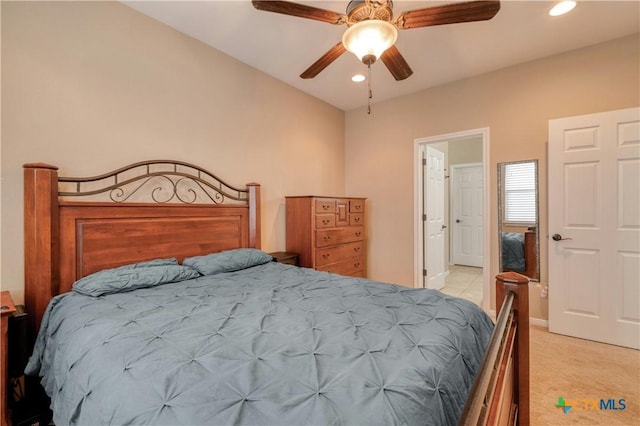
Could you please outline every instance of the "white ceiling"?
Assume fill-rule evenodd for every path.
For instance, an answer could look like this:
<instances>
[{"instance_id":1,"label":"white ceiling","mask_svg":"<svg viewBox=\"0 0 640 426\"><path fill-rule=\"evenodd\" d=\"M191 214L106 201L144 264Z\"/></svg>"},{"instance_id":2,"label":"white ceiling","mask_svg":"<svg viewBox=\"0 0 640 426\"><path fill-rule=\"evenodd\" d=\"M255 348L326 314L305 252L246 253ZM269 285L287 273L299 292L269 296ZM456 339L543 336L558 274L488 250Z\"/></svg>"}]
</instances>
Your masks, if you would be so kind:
<instances>
[{"instance_id":1,"label":"white ceiling","mask_svg":"<svg viewBox=\"0 0 640 426\"><path fill-rule=\"evenodd\" d=\"M640 1L579 1L573 12L560 17L549 17L548 12L555 2L511 0L502 2L500 10L493 20L399 31L396 45L415 73L405 81L395 81L380 60L372 66L373 103L535 59L640 32ZM354 83L349 79L354 73L366 73L366 67L348 51L313 79L305 80L298 76L330 48L339 41L346 27L273 13L256 10L249 0L229 0L225 1L124 1L127 5L309 94L343 110L350 110L367 104L367 83ZM417 1L398 0L394 2L394 13L437 5L451 3L456 1ZM344 13L348 0L340 1L298 1L304 4Z\"/></svg>"}]
</instances>

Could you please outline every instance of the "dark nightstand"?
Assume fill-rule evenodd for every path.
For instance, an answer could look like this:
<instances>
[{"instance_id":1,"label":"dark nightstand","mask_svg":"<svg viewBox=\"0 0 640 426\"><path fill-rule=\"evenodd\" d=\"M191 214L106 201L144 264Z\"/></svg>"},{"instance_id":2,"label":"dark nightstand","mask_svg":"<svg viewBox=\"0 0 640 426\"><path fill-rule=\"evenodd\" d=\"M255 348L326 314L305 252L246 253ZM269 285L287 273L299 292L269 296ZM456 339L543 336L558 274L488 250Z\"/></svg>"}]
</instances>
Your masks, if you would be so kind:
<instances>
[{"instance_id":1,"label":"dark nightstand","mask_svg":"<svg viewBox=\"0 0 640 426\"><path fill-rule=\"evenodd\" d=\"M298 255L294 253L285 252L279 251L281 252L275 252L269 253L274 259L275 263L276 262L293 265L297 266L298 264Z\"/></svg>"},{"instance_id":2,"label":"dark nightstand","mask_svg":"<svg viewBox=\"0 0 640 426\"><path fill-rule=\"evenodd\" d=\"M0 424L4 426L9 423L9 418L7 401L8 393L7 366L8 360L8 317L16 311L16 309L9 291L2 291L0 294L0 302L1 308L0 312L1 330L0 338L1 342L1 351L2 355L0 360L1 364L0 393Z\"/></svg>"}]
</instances>

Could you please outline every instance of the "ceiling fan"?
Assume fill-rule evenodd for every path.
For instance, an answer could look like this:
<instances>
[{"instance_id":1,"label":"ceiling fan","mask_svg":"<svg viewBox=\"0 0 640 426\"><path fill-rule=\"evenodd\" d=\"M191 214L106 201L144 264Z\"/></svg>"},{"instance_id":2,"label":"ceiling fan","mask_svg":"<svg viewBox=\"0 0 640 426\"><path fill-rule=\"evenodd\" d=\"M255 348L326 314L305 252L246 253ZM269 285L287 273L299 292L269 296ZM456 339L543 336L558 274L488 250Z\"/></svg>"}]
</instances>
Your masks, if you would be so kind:
<instances>
[{"instance_id":1,"label":"ceiling fan","mask_svg":"<svg viewBox=\"0 0 640 426\"><path fill-rule=\"evenodd\" d=\"M299 76L304 79L313 78L344 53L351 50L363 63L369 66L380 58L396 80L403 80L412 75L413 71L394 44L397 37L397 29L408 29L440 25L488 20L494 17L500 9L500 1L473 1L429 7L400 13L393 18L393 0L353 0L348 3L345 14L288 1L264 1L252 0L255 9L340 25L344 24L348 26L340 42L330 49Z\"/></svg>"}]
</instances>

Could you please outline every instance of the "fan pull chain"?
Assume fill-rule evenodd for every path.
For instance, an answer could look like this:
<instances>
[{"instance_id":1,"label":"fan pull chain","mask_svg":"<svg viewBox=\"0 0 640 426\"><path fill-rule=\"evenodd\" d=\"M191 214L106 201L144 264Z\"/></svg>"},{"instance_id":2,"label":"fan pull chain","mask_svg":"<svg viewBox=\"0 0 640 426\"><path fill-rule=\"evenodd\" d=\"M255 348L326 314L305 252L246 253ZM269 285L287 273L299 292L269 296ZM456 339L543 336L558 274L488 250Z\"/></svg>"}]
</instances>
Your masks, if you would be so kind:
<instances>
[{"instance_id":1,"label":"fan pull chain","mask_svg":"<svg viewBox=\"0 0 640 426\"><path fill-rule=\"evenodd\" d=\"M371 66L372 65L368 64L368 78L367 76L368 82L368 97L367 114L370 115L371 113L371 101L372 97L371 80Z\"/></svg>"}]
</instances>

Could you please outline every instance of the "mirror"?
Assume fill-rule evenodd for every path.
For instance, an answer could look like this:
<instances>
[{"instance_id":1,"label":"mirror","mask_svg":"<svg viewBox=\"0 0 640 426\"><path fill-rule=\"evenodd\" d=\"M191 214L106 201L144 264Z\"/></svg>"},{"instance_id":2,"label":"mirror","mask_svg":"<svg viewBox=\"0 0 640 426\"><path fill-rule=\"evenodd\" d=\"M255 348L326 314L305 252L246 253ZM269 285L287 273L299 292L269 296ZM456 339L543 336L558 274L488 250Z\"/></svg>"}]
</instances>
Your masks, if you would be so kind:
<instances>
[{"instance_id":1,"label":"mirror","mask_svg":"<svg viewBox=\"0 0 640 426\"><path fill-rule=\"evenodd\" d=\"M538 192L538 160L533 160L498 163L498 210L499 250L499 272L514 271L529 277L533 281L539 281L540 274L539 255Z\"/></svg>"}]
</instances>

